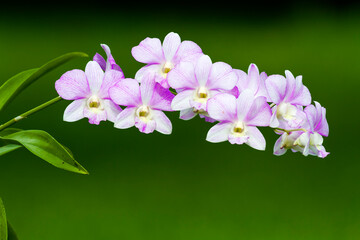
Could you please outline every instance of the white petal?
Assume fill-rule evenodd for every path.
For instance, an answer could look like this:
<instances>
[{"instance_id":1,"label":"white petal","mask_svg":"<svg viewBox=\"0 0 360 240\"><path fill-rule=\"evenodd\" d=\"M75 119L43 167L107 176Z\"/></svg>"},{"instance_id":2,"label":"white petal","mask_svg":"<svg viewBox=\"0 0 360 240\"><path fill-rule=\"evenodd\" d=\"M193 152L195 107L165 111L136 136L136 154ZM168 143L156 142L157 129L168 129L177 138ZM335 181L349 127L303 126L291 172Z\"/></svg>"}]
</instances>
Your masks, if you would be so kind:
<instances>
[{"instance_id":1,"label":"white petal","mask_svg":"<svg viewBox=\"0 0 360 240\"><path fill-rule=\"evenodd\" d=\"M248 141L245 143L247 144L253 148L259 150L265 150L266 144L265 138L264 137L257 127L248 126L247 129L247 134L249 137Z\"/></svg>"},{"instance_id":2,"label":"white petal","mask_svg":"<svg viewBox=\"0 0 360 240\"><path fill-rule=\"evenodd\" d=\"M94 61L89 61L91 62L88 62L85 69L85 73L87 77L91 92L94 94L97 94L101 87L103 80L104 76L104 72L103 71L98 63Z\"/></svg>"},{"instance_id":3,"label":"white petal","mask_svg":"<svg viewBox=\"0 0 360 240\"><path fill-rule=\"evenodd\" d=\"M233 124L231 123L219 123L215 125L208 131L206 139L207 141L215 143L226 141L227 141Z\"/></svg>"},{"instance_id":4,"label":"white petal","mask_svg":"<svg viewBox=\"0 0 360 240\"><path fill-rule=\"evenodd\" d=\"M84 118L84 114L83 114L85 106L86 106L86 99L81 99L73 101L71 104L69 104L65 110L63 118L64 121L68 122L72 122L77 121L83 118Z\"/></svg>"},{"instance_id":5,"label":"white petal","mask_svg":"<svg viewBox=\"0 0 360 240\"><path fill-rule=\"evenodd\" d=\"M157 110L153 110L152 112L154 120L155 120L156 124L156 130L161 133L166 134L171 134L172 130L172 126L171 122L167 116L161 111Z\"/></svg>"},{"instance_id":6,"label":"white petal","mask_svg":"<svg viewBox=\"0 0 360 240\"><path fill-rule=\"evenodd\" d=\"M114 103L113 101L109 100L105 99L107 100L104 100L104 106L107 116L107 120L112 121L110 122L115 122L116 118L118 115L122 110L119 106Z\"/></svg>"},{"instance_id":7,"label":"white petal","mask_svg":"<svg viewBox=\"0 0 360 240\"><path fill-rule=\"evenodd\" d=\"M128 107L125 109L120 113L118 115L116 118L114 127L117 128L124 129L129 128L135 125L135 115L136 107Z\"/></svg>"},{"instance_id":8,"label":"white petal","mask_svg":"<svg viewBox=\"0 0 360 240\"><path fill-rule=\"evenodd\" d=\"M173 58L180 45L181 41L180 36L176 33L170 32L172 33L167 34L163 42L163 46L162 44L164 55L167 61L171 61Z\"/></svg>"},{"instance_id":9,"label":"white petal","mask_svg":"<svg viewBox=\"0 0 360 240\"><path fill-rule=\"evenodd\" d=\"M182 110L186 109L191 108L191 106L190 101L192 100L194 92L194 90L184 90L176 95L172 101L171 106L173 110Z\"/></svg>"}]
</instances>

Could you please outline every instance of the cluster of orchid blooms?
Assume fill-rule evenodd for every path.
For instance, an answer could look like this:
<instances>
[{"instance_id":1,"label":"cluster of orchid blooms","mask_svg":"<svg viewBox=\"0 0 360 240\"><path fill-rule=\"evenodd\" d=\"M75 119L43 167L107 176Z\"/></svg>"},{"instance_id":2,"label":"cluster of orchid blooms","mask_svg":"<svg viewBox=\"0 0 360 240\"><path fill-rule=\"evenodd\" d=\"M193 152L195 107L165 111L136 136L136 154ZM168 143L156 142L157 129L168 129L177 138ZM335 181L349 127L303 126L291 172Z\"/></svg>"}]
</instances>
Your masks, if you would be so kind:
<instances>
[{"instance_id":1,"label":"cluster of orchid blooms","mask_svg":"<svg viewBox=\"0 0 360 240\"><path fill-rule=\"evenodd\" d=\"M197 44L191 41L181 41L178 34L171 32L165 38L162 44L158 38L145 38L139 45L132 48L132 56L139 62L147 64L136 72L135 79L125 77L123 71L116 63L107 45L101 44L107 56L106 60L97 52L92 61L88 62L84 71L75 69L67 72L55 83L56 90L63 99L74 100L64 111L64 121L72 122L86 117L92 125L108 120L114 123L115 128L126 129L134 126L144 133L151 133L155 130L164 134L172 134L172 123L162 111L180 111L180 119L189 120L197 115L209 122L219 122L208 131L206 140L214 143L228 141L232 144L246 144L258 150L265 150L266 141L257 126L275 128L275 133L281 135L274 145L274 155L283 155L289 148L294 152L300 152L304 155L313 155L324 158L329 154L323 146L323 136L328 137L329 129L325 114L326 110L317 102L311 106L311 96L307 87L302 84L302 76L294 77L290 71L285 71L285 77L281 75L268 75L264 72L260 73L255 63L250 65L247 73L241 70L233 69L229 64L222 62L213 63L209 56L205 55ZM123 110L120 106L127 107Z\"/></svg>"}]
</instances>

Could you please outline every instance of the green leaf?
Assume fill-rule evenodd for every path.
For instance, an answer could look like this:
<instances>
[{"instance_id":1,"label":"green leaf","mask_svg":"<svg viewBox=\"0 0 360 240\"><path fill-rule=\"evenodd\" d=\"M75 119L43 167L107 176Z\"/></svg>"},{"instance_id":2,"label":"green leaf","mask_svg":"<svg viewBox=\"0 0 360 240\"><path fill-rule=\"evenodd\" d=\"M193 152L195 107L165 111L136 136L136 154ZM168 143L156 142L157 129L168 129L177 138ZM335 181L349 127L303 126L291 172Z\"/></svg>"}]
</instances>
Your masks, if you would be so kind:
<instances>
[{"instance_id":1,"label":"green leaf","mask_svg":"<svg viewBox=\"0 0 360 240\"><path fill-rule=\"evenodd\" d=\"M8 240L18 240L18 238L14 230L9 222L7 223L8 229Z\"/></svg>"},{"instance_id":2,"label":"green leaf","mask_svg":"<svg viewBox=\"0 0 360 240\"><path fill-rule=\"evenodd\" d=\"M0 199L0 240L8 240L8 235L7 222L5 208L3 204L1 197Z\"/></svg>"},{"instance_id":3,"label":"green leaf","mask_svg":"<svg viewBox=\"0 0 360 240\"><path fill-rule=\"evenodd\" d=\"M56 58L49 62L39 68L36 68L24 71L14 76L5 82L0 88L0 111L10 102L22 91L26 88L31 84L44 75L49 72L61 65L71 60L78 57L88 57L88 55L84 53L80 52L72 52L74 53L69 53Z\"/></svg>"},{"instance_id":4,"label":"green leaf","mask_svg":"<svg viewBox=\"0 0 360 240\"><path fill-rule=\"evenodd\" d=\"M22 145L16 144L7 144L7 145L0 147L0 156L5 155L5 154L13 151L17 149L22 147Z\"/></svg>"},{"instance_id":5,"label":"green leaf","mask_svg":"<svg viewBox=\"0 0 360 240\"><path fill-rule=\"evenodd\" d=\"M0 132L0 137L6 136L16 132L22 131L22 129L12 128L7 128L1 131Z\"/></svg>"},{"instance_id":6,"label":"green leaf","mask_svg":"<svg viewBox=\"0 0 360 240\"><path fill-rule=\"evenodd\" d=\"M59 168L70 171L82 174L88 174L87 170L80 165L74 158L67 148L66 148L54 139L51 135L44 131L40 130L22 130L0 138L6 140L15 141L23 146L35 155L53 165Z\"/></svg>"}]
</instances>

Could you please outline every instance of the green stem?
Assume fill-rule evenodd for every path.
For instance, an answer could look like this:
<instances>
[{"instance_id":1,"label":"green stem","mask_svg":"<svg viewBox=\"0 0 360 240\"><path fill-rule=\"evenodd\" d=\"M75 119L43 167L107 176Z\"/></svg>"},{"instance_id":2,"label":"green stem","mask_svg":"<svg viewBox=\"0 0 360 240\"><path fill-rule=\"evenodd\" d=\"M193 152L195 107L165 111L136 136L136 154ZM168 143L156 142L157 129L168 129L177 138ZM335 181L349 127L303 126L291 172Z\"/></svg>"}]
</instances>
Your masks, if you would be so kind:
<instances>
[{"instance_id":1,"label":"green stem","mask_svg":"<svg viewBox=\"0 0 360 240\"><path fill-rule=\"evenodd\" d=\"M4 129L29 116L51 105L61 100L62 98L59 96L55 98L48 101L18 116L5 123L1 125L0 126L0 131Z\"/></svg>"},{"instance_id":2,"label":"green stem","mask_svg":"<svg viewBox=\"0 0 360 240\"><path fill-rule=\"evenodd\" d=\"M275 132L277 129L277 131L281 131L289 133L292 132L297 131L301 131L306 132L307 130L303 128L295 129L290 129L288 130L280 128L275 128Z\"/></svg>"}]
</instances>

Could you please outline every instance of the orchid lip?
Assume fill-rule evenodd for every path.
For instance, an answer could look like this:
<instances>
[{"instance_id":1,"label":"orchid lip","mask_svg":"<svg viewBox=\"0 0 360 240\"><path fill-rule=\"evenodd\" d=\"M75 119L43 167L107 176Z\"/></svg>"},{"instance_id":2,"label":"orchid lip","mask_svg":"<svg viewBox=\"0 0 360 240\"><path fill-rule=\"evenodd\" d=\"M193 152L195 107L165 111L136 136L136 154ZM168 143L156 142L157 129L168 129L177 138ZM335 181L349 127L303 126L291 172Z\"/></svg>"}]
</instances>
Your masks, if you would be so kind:
<instances>
[{"instance_id":1,"label":"orchid lip","mask_svg":"<svg viewBox=\"0 0 360 240\"><path fill-rule=\"evenodd\" d=\"M101 100L98 96L94 95L90 97L87 101L87 105L89 109L94 110L103 110L104 108Z\"/></svg>"}]
</instances>

